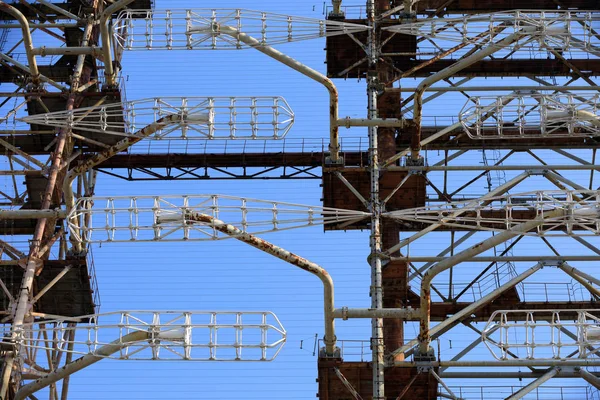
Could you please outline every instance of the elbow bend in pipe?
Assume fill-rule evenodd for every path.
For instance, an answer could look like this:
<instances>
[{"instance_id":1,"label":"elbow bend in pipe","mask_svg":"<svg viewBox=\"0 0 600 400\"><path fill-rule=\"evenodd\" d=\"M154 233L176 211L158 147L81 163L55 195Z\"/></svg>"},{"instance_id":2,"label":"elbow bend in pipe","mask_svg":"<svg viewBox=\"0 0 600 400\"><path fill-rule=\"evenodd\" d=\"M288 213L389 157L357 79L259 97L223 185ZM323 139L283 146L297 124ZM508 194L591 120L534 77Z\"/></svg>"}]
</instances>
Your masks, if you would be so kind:
<instances>
[{"instance_id":1,"label":"elbow bend in pipe","mask_svg":"<svg viewBox=\"0 0 600 400\"><path fill-rule=\"evenodd\" d=\"M23 36L23 41L33 81L34 85L38 86L41 82L40 75L35 57L33 53L34 46L33 46L31 34L28 20L25 17L19 10L8 4L3 1L0 1L0 11L3 11L13 16L20 24Z\"/></svg>"}]
</instances>

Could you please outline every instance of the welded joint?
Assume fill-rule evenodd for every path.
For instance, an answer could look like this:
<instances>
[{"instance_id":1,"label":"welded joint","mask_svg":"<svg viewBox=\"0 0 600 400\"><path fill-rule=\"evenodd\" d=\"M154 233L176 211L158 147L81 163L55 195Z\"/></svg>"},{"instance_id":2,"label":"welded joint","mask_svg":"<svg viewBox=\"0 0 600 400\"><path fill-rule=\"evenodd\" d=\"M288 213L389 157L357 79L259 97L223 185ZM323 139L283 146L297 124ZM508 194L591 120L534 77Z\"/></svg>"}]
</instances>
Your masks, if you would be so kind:
<instances>
[{"instance_id":1,"label":"welded joint","mask_svg":"<svg viewBox=\"0 0 600 400\"><path fill-rule=\"evenodd\" d=\"M544 165L540 165L539 169L529 169L525 171L528 175L533 176L537 175L542 176L543 176L549 173L551 171Z\"/></svg>"},{"instance_id":2,"label":"welded joint","mask_svg":"<svg viewBox=\"0 0 600 400\"><path fill-rule=\"evenodd\" d=\"M562 260L550 260L540 259L539 262L542 268L547 267L557 267L557 268L566 263Z\"/></svg>"}]
</instances>

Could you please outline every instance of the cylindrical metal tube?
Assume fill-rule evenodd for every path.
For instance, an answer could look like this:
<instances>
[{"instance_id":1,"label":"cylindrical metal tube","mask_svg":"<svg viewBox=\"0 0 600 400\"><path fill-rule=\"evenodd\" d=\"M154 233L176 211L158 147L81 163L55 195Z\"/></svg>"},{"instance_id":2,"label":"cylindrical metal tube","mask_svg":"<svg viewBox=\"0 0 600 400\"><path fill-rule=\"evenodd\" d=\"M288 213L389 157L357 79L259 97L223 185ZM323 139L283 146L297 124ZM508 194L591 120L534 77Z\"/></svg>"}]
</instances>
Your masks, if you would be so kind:
<instances>
[{"instance_id":1,"label":"cylindrical metal tube","mask_svg":"<svg viewBox=\"0 0 600 400\"><path fill-rule=\"evenodd\" d=\"M81 47L69 46L71 47L39 47L31 49L34 55L46 56L57 55L90 55L97 56L102 54L101 49L96 47L89 47L85 46Z\"/></svg>"},{"instance_id":2,"label":"cylindrical metal tube","mask_svg":"<svg viewBox=\"0 0 600 400\"><path fill-rule=\"evenodd\" d=\"M229 35L242 42L252 47L262 53L272 58L297 71L323 85L328 90L330 97L330 141L329 148L331 163L339 163L339 151L338 106L338 91L332 80L319 72L276 50L259 42L257 39L245 34L230 26L219 26L220 33Z\"/></svg>"},{"instance_id":3,"label":"cylindrical metal tube","mask_svg":"<svg viewBox=\"0 0 600 400\"><path fill-rule=\"evenodd\" d=\"M54 218L62 219L66 217L67 213L65 210L56 209L56 210L49 209L45 210L0 210L0 220L12 220L31 219Z\"/></svg>"},{"instance_id":4,"label":"cylindrical metal tube","mask_svg":"<svg viewBox=\"0 0 600 400\"><path fill-rule=\"evenodd\" d=\"M458 264L498 245L514 237L529 231L534 228L544 224L546 220L564 215L566 211L561 209L547 213L543 218L539 218L517 225L510 230L501 232L494 236L436 264L427 271L422 277L421 290L421 308L423 311L423 317L421 324L419 338L421 352L425 353L429 350L430 337L429 328L431 304L431 283L434 277L440 273Z\"/></svg>"},{"instance_id":5,"label":"cylindrical metal tube","mask_svg":"<svg viewBox=\"0 0 600 400\"><path fill-rule=\"evenodd\" d=\"M105 69L106 82L108 86L113 86L115 83L115 72L112 63L111 37L108 26L108 22L113 13L125 7L134 0L119 0L105 9L101 16L99 25L101 33L102 43L103 58Z\"/></svg>"},{"instance_id":6,"label":"cylindrical metal tube","mask_svg":"<svg viewBox=\"0 0 600 400\"><path fill-rule=\"evenodd\" d=\"M523 398L527 394L531 392L540 386L547 381L555 376L560 372L560 368L553 368L542 376L521 389L505 400L517 400Z\"/></svg>"},{"instance_id":7,"label":"cylindrical metal tube","mask_svg":"<svg viewBox=\"0 0 600 400\"><path fill-rule=\"evenodd\" d=\"M421 130L423 99L423 94L426 88L439 81L447 78L459 71L508 46L512 44L524 35L520 31L510 35L498 42L492 44L473 54L430 76L422 81L418 86L414 95L414 120L416 128L411 141L411 159L418 160L420 156L421 140Z\"/></svg>"},{"instance_id":8,"label":"cylindrical metal tube","mask_svg":"<svg viewBox=\"0 0 600 400\"><path fill-rule=\"evenodd\" d=\"M20 24L23 36L23 43L25 50L34 85L39 85L40 79L36 60L33 51L33 46L29 23L25 17L20 11L4 2L0 0L0 10L13 16Z\"/></svg>"},{"instance_id":9,"label":"cylindrical metal tube","mask_svg":"<svg viewBox=\"0 0 600 400\"><path fill-rule=\"evenodd\" d=\"M101 360L106 357L109 356L135 342L146 340L150 337L151 333L144 331L136 331L126 335L99 349L93 354L86 355L68 364L33 382L23 386L16 393L14 400L24 400L30 395L41 389L50 385Z\"/></svg>"},{"instance_id":10,"label":"cylindrical metal tube","mask_svg":"<svg viewBox=\"0 0 600 400\"><path fill-rule=\"evenodd\" d=\"M209 215L197 213L186 214L187 221L193 221L207 224L216 230L287 262L315 275L322 281L324 288L324 303L325 335L324 339L325 345L325 351L327 356L334 356L336 352L336 341L334 319L334 291L333 280L327 271L319 265L286 250L267 241L245 232L235 227L217 219Z\"/></svg>"},{"instance_id":11,"label":"cylindrical metal tube","mask_svg":"<svg viewBox=\"0 0 600 400\"><path fill-rule=\"evenodd\" d=\"M334 318L340 319L369 318L397 318L407 320L417 320L421 318L420 309L406 308L388 308L386 309L382 308L376 309L368 308L370 309L362 308L350 308L344 307L339 309L334 309Z\"/></svg>"}]
</instances>

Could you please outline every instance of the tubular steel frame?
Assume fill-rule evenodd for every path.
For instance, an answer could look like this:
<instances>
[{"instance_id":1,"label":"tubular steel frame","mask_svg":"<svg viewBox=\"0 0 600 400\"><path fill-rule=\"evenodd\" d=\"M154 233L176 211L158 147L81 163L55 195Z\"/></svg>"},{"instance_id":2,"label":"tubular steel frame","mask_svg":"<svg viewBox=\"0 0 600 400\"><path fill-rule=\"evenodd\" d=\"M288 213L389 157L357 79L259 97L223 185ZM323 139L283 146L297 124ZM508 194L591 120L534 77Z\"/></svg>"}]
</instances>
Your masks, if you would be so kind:
<instances>
[{"instance_id":1,"label":"tubular steel frame","mask_svg":"<svg viewBox=\"0 0 600 400\"><path fill-rule=\"evenodd\" d=\"M468 322L471 316L548 265L556 265L574 279L590 296L600 300L600 280L565 263L597 261L600 251L581 231L585 228L592 238L598 235L598 189L595 184L598 119L598 87L587 72L579 69L563 56L570 51L595 58L600 55L598 36L593 27L600 19L596 11L523 10L438 19L443 7L425 18L403 20L403 16L414 16L419 7L409 0L393 9L380 10L380 1L367 0L364 24L301 18L245 10L119 11L133 0L119 0L88 15L76 15L47 1L37 0L58 14L48 19L39 11L29 19L2 1L0 8L17 22L6 27L22 29L27 66L10 56L13 50L0 54L1 64L25 76L15 92L3 94L16 103L0 122L25 128L5 130L2 135L53 135L52 142L35 155L0 137L9 169L0 173L12 182L15 193L0 193L3 207L23 206L27 193L18 190L18 178L43 177L48 179L39 208L31 210L2 210L4 219L32 219L36 221L30 248L25 251L0 241L4 265L23 265L24 278L16 297L0 278L0 289L11 303L1 322L11 324L2 339L3 366L0 399L20 399L42 386L21 382L45 376L51 399L59 399L57 380L64 378L61 397L66 400L70 378L55 376L61 367L72 368L72 354L82 354L86 365L117 352L119 358L131 358L129 343L143 343L153 360L161 357L156 348L170 349L162 340L191 345L185 333L195 328L217 329L217 323L191 324L192 313L176 314L187 322L171 324L137 318L138 323L96 325L99 315L70 318L34 312L30 308L74 268L68 264L48 285L33 295L33 281L53 248L65 262L69 249L66 232L70 231L74 254L84 254L92 230L104 230L112 242L124 231L128 242L148 230L150 240L166 240L175 231L184 233L176 240L189 240L191 231L201 232L208 239L233 237L318 276L324 284L325 312L325 347L320 355L324 359L340 357L333 319L362 318L371 319L372 399L383 400L392 394L386 392L385 369L391 366L427 370L452 398L460 392L443 380L468 376L454 367L549 367L508 398L520 398L555 376L581 377L595 387L599 378L585 370L572 372L566 369L600 365L595 359L600 311L593 309L500 310L493 312L483 332ZM232 99L211 98L200 101L180 98L104 104L105 98L86 108L77 106L90 88L117 89L118 62L123 50L236 49L252 47L323 84L329 92L331 109L328 151L321 149L318 165L289 165L296 171L279 178L318 178L311 168L350 167L369 175L369 193L364 197L339 171L335 171L369 212L221 197L236 204L222 206L216 196L205 196L190 204L191 195L167 201L163 198L109 198L107 207L94 211L101 199L92 197L97 169L124 150L135 152L135 142L147 138L165 139L175 131L187 139L280 139L288 132L295 116L283 98L247 98L241 106L248 112L240 121ZM252 235L328 222L351 224L367 220L370 233L371 309L334 308L333 281L322 267ZM368 112L365 118L338 118L338 91L330 79L274 49L270 45L347 34L356 42L359 32L368 38L361 45L367 67ZM490 87L463 86L471 77L454 83L452 77L480 60L523 59L528 52L547 54L564 64L572 77L564 86L533 76L526 77L540 86L507 85L496 89L513 93L496 97L469 95ZM410 270L406 279L421 288L421 307L383 308L386 263L404 261ZM413 54L421 64L406 71L393 70L395 76L383 76L380 69L393 55L384 53L379 31L418 36L420 52ZM422 82L400 105L403 118L379 118L379 95L407 91L400 80L448 56L459 61ZM469 98L460 116L434 122L435 132L427 138L423 134L428 122L421 112L439 96L455 91ZM402 190L410 176L425 176L428 192L426 207L386 212L386 203ZM461 325L477 332L476 340L450 361L439 361L431 342ZM367 162L349 162L340 145L338 127L368 127ZM397 349L384 349L384 318L420 322L420 335ZM32 27L56 38L51 29L84 27L83 39L78 46L36 47L31 35ZM67 82L43 75L36 57L51 55L75 55L77 62ZM511 140L494 164L474 165L472 151L486 146L463 141L461 131L475 140ZM411 112L418 131L389 158L380 144L380 128L411 128ZM228 166L196 165L177 167L190 179L249 178ZM437 306L457 301L479 283L481 297L430 328ZM439 254L415 254L409 246L424 243L443 229L451 231L447 248ZM387 250L382 243L382 223L391 218L413 233ZM456 294L453 271L464 263L484 263L488 265ZM74 334L125 326L132 329L114 343L99 337L78 342ZM68 96L64 111L49 113L40 89L45 85ZM525 235L538 240L551 255L512 255ZM558 250L550 240L557 231L592 252L585 255ZM480 344L502 350L495 360L460 361ZM514 171L516 178L489 186L490 194L472 188L495 172ZM408 174L383 201L379 177L391 172ZM85 78L83 70L86 56L105 68L105 80ZM568 151L571 142L535 142L539 139L586 139L572 148L591 149L588 160ZM75 139L104 148L79 162ZM126 137L112 147L86 136L85 132ZM16 116L28 104L38 103L46 112L18 120ZM53 192L63 186L67 209L54 209ZM527 330L525 343L508 343L509 329ZM268 325L262 312L263 321L249 327L285 334L279 323ZM535 341L534 331L550 326L550 342ZM170 178L140 164L131 168L159 179ZM27 131L26 123L57 127L57 131ZM266 348L277 348L283 341L269 344L262 335L259 346L264 361ZM356 399L362 397L338 369L336 373ZM94 45L92 26L99 22L102 47ZM532 268L515 272L513 263L540 261ZM557 161L547 162L538 149L553 149ZM91 224L95 213L102 214L106 222L102 228ZM234 360L241 360L242 343L234 339ZM550 348L550 357L536 357L535 347ZM332 17L343 16L341 1L335 1ZM526 357L516 357L513 348L527 349ZM385 19L397 22L393 27L379 27ZM122 112L139 120L121 122ZM515 156L517 151L529 157L527 163ZM439 80L450 87L428 87ZM178 355L190 360L189 348ZM208 169L219 172L221 176L207 176ZM249 128L241 135L237 122ZM226 120L214 119L225 109ZM434 95L424 98L423 93L438 89ZM217 219L229 213L242 217ZM572 345L578 351L560 352ZM148 200L153 204L141 207L139 202ZM241 330L241 320L230 325ZM530 216L514 216L519 212L530 212ZM75 347L93 346L84 352ZM283 168L258 165L251 168ZM399 89L390 85L400 79Z\"/></svg>"}]
</instances>

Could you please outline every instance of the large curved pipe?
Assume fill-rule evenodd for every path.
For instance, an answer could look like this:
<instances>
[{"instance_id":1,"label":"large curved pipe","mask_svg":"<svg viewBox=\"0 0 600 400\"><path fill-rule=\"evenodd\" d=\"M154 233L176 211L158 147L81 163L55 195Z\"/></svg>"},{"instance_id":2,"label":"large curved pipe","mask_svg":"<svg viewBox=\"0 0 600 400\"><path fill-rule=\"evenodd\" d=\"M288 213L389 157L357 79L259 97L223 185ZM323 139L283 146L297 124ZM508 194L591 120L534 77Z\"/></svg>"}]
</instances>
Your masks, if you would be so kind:
<instances>
[{"instance_id":1,"label":"large curved pipe","mask_svg":"<svg viewBox=\"0 0 600 400\"><path fill-rule=\"evenodd\" d=\"M218 231L289 263L298 267L316 276L322 281L324 289L324 304L325 334L324 338L325 346L325 351L327 356L334 356L336 349L336 341L334 319L334 291L333 280L327 271L317 264L288 251L265 240L243 231L209 215L198 213L187 213L185 216L186 220L208 224L211 227Z\"/></svg>"},{"instance_id":2,"label":"large curved pipe","mask_svg":"<svg viewBox=\"0 0 600 400\"><path fill-rule=\"evenodd\" d=\"M523 37L525 33L520 31L512 34L500 41L492 44L477 52L461 60L425 79L417 86L414 96L414 120L416 129L411 139L411 156L412 160L416 161L420 159L421 139L421 131L423 100L423 94L427 88L439 81L450 77L459 71L504 48L508 47L516 41Z\"/></svg>"},{"instance_id":3,"label":"large curved pipe","mask_svg":"<svg viewBox=\"0 0 600 400\"><path fill-rule=\"evenodd\" d=\"M29 23L23 14L17 9L0 0L0 10L13 16L19 23L21 27L23 36L23 42L28 62L32 77L33 84L37 86L40 84L40 75L35 57L33 53L33 46Z\"/></svg>"},{"instance_id":4,"label":"large curved pipe","mask_svg":"<svg viewBox=\"0 0 600 400\"><path fill-rule=\"evenodd\" d=\"M329 147L331 163L337 163L340 161L339 156L339 150L338 105L338 91L332 80L319 72L276 50L263 44L256 39L246 34L240 32L235 28L227 26L212 27L219 32L227 35L246 44L251 47L293 69L321 84L328 90L330 97L330 142Z\"/></svg>"},{"instance_id":5,"label":"large curved pipe","mask_svg":"<svg viewBox=\"0 0 600 400\"><path fill-rule=\"evenodd\" d=\"M130 4L134 0L120 0L105 9L101 16L99 25L100 27L102 42L102 48L105 70L106 82L108 86L113 86L115 82L115 72L112 64L111 43L111 39L108 27L108 22L112 14Z\"/></svg>"}]
</instances>

